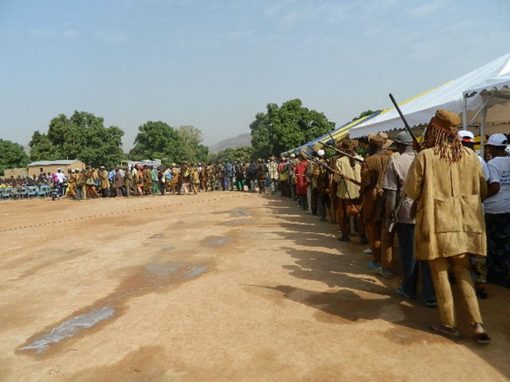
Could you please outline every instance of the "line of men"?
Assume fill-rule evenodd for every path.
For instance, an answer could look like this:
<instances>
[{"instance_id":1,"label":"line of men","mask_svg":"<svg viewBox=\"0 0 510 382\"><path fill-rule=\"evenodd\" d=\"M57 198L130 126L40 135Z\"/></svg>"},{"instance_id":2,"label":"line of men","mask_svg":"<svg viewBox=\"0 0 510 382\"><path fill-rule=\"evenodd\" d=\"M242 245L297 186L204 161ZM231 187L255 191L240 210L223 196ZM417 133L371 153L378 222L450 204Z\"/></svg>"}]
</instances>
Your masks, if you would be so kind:
<instances>
[{"instance_id":1,"label":"line of men","mask_svg":"<svg viewBox=\"0 0 510 382\"><path fill-rule=\"evenodd\" d=\"M112 196L123 197L138 196L170 193L176 195L212 191L247 191L264 193L269 188L273 193L277 192L278 184L277 164L272 156L267 162L261 159L246 164L239 161L230 161L211 163L207 165L184 162L179 165L174 163L170 166L161 166L157 168L153 166L141 165L136 165L129 169L125 167L117 167L109 171L103 165L96 169L89 167L83 170L69 170L69 174L65 177L61 169L50 176L56 198L64 196L79 200L86 198L108 197Z\"/></svg>"},{"instance_id":2,"label":"line of men","mask_svg":"<svg viewBox=\"0 0 510 382\"><path fill-rule=\"evenodd\" d=\"M493 134L485 147L493 158L487 163L474 152L474 136L470 131L457 131L460 120L457 114L439 109L427 128L421 150L417 152L413 138L408 132L400 133L391 141L385 133L370 135L368 141L368 154L364 159L357 154L357 142L345 138L337 147L345 154L326 160L324 150L318 149L312 155L302 152L297 156L283 157L278 167L282 195L296 198L300 206L309 213L338 224L341 234L338 240L350 243L353 233L361 244L370 243L370 248L364 253L373 255L368 267L384 278L393 278L395 274L393 252L394 240L398 237L403 280L395 292L403 298L415 299L419 291L418 280L421 279L421 297L426 306L439 308L441 323L430 327L441 334L453 337L460 336L448 272L453 273L465 301L475 340L479 343L487 343L491 340L484 329L477 298L487 298L486 280L510 287L510 159L507 148L508 140L504 134Z\"/></svg>"}]
</instances>

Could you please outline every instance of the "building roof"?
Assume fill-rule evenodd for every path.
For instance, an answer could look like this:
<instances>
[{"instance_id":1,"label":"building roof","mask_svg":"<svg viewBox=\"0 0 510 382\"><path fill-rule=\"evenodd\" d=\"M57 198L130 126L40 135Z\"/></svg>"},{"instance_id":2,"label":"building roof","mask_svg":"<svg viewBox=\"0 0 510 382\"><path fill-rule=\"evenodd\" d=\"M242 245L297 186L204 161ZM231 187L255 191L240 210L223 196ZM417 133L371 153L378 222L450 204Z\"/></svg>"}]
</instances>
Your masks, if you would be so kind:
<instances>
[{"instance_id":1,"label":"building roof","mask_svg":"<svg viewBox=\"0 0 510 382\"><path fill-rule=\"evenodd\" d=\"M72 160L63 160L43 161L39 161L33 162L28 165L28 167L39 166L45 166L64 165L70 165L78 161L80 161L76 159Z\"/></svg>"}]
</instances>

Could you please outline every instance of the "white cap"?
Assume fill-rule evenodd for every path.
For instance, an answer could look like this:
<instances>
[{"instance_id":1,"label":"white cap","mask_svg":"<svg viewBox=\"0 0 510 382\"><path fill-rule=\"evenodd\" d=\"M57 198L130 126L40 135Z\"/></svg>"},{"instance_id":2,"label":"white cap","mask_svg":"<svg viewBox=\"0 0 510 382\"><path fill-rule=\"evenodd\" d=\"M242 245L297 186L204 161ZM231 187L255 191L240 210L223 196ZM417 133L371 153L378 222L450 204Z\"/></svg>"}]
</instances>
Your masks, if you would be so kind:
<instances>
[{"instance_id":1,"label":"white cap","mask_svg":"<svg viewBox=\"0 0 510 382\"><path fill-rule=\"evenodd\" d=\"M291 153L290 157L293 158L295 158L297 156L293 153Z\"/></svg>"},{"instance_id":2,"label":"white cap","mask_svg":"<svg viewBox=\"0 0 510 382\"><path fill-rule=\"evenodd\" d=\"M317 152L317 155L322 157L323 156L325 155L325 151L323 149L319 149Z\"/></svg>"},{"instance_id":3,"label":"white cap","mask_svg":"<svg viewBox=\"0 0 510 382\"><path fill-rule=\"evenodd\" d=\"M497 133L490 136L487 142L487 145L503 147L508 145L508 139L505 135L500 133Z\"/></svg>"},{"instance_id":4,"label":"white cap","mask_svg":"<svg viewBox=\"0 0 510 382\"><path fill-rule=\"evenodd\" d=\"M471 131L465 130L459 130L458 133L458 135L461 141L466 142L474 142L474 135Z\"/></svg>"}]
</instances>

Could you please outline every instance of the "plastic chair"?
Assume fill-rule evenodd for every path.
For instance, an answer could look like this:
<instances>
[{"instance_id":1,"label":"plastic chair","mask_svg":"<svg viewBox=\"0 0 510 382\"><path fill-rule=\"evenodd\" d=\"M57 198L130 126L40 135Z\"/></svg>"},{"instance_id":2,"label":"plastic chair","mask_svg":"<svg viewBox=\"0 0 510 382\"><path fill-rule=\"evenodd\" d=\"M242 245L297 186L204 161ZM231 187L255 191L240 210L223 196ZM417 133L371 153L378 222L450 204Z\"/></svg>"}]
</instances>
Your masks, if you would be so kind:
<instances>
[{"instance_id":1,"label":"plastic chair","mask_svg":"<svg viewBox=\"0 0 510 382\"><path fill-rule=\"evenodd\" d=\"M12 197L12 193L13 191L12 187L8 187L6 188L5 188L2 194L2 199L7 199Z\"/></svg>"},{"instance_id":2,"label":"plastic chair","mask_svg":"<svg viewBox=\"0 0 510 382\"><path fill-rule=\"evenodd\" d=\"M20 198L20 188L16 187L13 187L12 192L12 196L10 196L14 199L16 199Z\"/></svg>"},{"instance_id":3,"label":"plastic chair","mask_svg":"<svg viewBox=\"0 0 510 382\"><path fill-rule=\"evenodd\" d=\"M50 187L47 185L44 184L40 186L39 192L39 196L43 197L47 197L50 193Z\"/></svg>"},{"instance_id":4,"label":"plastic chair","mask_svg":"<svg viewBox=\"0 0 510 382\"><path fill-rule=\"evenodd\" d=\"M39 190L37 186L29 186L26 188L27 196L28 197L37 197L39 194Z\"/></svg>"}]
</instances>

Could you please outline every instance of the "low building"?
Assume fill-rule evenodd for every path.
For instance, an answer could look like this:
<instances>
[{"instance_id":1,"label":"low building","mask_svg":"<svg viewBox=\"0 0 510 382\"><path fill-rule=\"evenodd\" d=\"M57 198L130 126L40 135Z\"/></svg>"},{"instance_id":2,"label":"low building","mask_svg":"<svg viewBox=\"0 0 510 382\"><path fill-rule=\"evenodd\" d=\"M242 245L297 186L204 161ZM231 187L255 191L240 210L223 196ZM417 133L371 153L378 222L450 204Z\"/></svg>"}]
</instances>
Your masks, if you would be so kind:
<instances>
[{"instance_id":1,"label":"low building","mask_svg":"<svg viewBox=\"0 0 510 382\"><path fill-rule=\"evenodd\" d=\"M28 169L28 176L32 177L34 175L38 176L41 172L48 173L55 173L60 168L64 173L68 173L69 168L73 170L76 169L81 170L85 168L85 165L82 161L74 159L76 160L65 160L43 161L38 161L30 163L27 167Z\"/></svg>"},{"instance_id":2,"label":"low building","mask_svg":"<svg viewBox=\"0 0 510 382\"><path fill-rule=\"evenodd\" d=\"M8 178L6 179L12 178L10 177L17 179L15 178L22 177L26 177L28 173L27 170L27 168L15 168L11 169L5 169L3 178Z\"/></svg>"}]
</instances>

